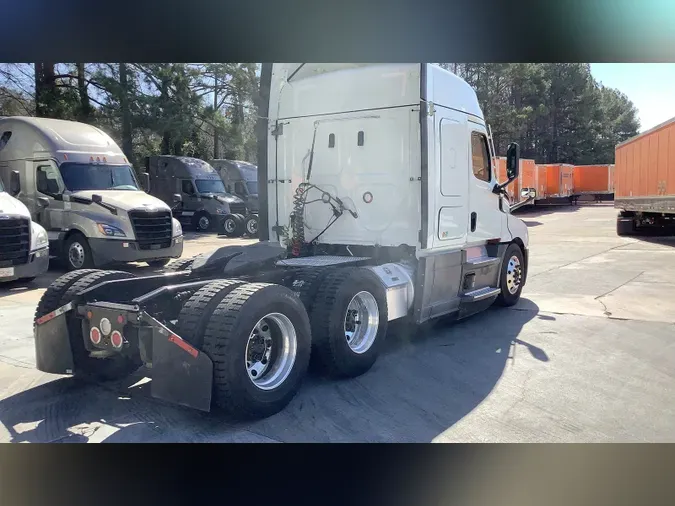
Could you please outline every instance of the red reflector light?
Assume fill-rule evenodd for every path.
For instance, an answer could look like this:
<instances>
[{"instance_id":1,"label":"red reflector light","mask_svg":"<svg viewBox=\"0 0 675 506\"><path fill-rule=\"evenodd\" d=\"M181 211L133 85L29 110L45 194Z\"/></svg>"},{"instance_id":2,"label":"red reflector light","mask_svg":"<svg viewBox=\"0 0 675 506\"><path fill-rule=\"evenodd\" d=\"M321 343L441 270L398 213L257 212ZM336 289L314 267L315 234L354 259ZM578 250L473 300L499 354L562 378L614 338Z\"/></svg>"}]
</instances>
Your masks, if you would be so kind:
<instances>
[{"instance_id":1,"label":"red reflector light","mask_svg":"<svg viewBox=\"0 0 675 506\"><path fill-rule=\"evenodd\" d=\"M196 359L198 355L198 351L196 349L180 338L172 334L170 335L168 340L178 346L191 355Z\"/></svg>"},{"instance_id":2,"label":"red reflector light","mask_svg":"<svg viewBox=\"0 0 675 506\"><path fill-rule=\"evenodd\" d=\"M88 311L87 314L87 319L91 320L93 316L93 313L90 311Z\"/></svg>"},{"instance_id":3,"label":"red reflector light","mask_svg":"<svg viewBox=\"0 0 675 506\"><path fill-rule=\"evenodd\" d=\"M114 331L111 335L111 343L113 347L117 348L121 348L123 344L123 338L120 332L118 331Z\"/></svg>"},{"instance_id":4,"label":"red reflector light","mask_svg":"<svg viewBox=\"0 0 675 506\"><path fill-rule=\"evenodd\" d=\"M101 333L99 329L95 327L92 327L90 331L90 340L95 344L99 344L101 341Z\"/></svg>"},{"instance_id":5,"label":"red reflector light","mask_svg":"<svg viewBox=\"0 0 675 506\"><path fill-rule=\"evenodd\" d=\"M117 318L118 325L119 324L123 324L124 322L124 316L120 315Z\"/></svg>"}]
</instances>

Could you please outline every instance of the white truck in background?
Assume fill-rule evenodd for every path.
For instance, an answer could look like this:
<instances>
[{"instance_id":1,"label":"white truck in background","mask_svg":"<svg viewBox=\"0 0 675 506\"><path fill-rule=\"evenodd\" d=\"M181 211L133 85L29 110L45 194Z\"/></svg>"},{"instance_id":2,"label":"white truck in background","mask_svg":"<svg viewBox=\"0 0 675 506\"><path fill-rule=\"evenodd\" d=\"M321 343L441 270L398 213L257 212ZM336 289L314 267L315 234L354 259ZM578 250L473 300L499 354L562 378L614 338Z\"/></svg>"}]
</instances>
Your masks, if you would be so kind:
<instances>
[{"instance_id":1,"label":"white truck in background","mask_svg":"<svg viewBox=\"0 0 675 506\"><path fill-rule=\"evenodd\" d=\"M24 204L9 195L0 178L0 282L19 280L27 282L46 272L49 266L49 247L47 234L44 228L31 220L30 213Z\"/></svg>"},{"instance_id":2,"label":"white truck in background","mask_svg":"<svg viewBox=\"0 0 675 506\"><path fill-rule=\"evenodd\" d=\"M180 257L183 249L182 227L173 217L168 205L142 191L133 169L121 150L110 137L98 128L77 122L44 118L22 117L6 117L0 119L0 176L12 194L26 206L36 222L45 228L49 237L50 255L61 258L69 270L97 267L116 262L132 262L143 261L153 266L165 266L171 259Z\"/></svg>"},{"instance_id":3,"label":"white truck in background","mask_svg":"<svg viewBox=\"0 0 675 506\"><path fill-rule=\"evenodd\" d=\"M389 322L405 318L417 324L445 315L463 318L486 309L495 302L508 307L517 304L527 277L528 235L526 224L511 214L503 189L518 176L518 146L512 143L507 154L507 182L498 184L491 160L495 157L485 121L474 90L459 77L431 64L294 64L263 64L260 95L269 97L269 110L258 113L268 121L259 159L261 241L243 246L225 246L213 252L173 263L170 275L135 277L130 273L100 270L84 274L70 273L56 280L43 295L36 312L35 341L38 368L45 372L118 379L144 364L152 371L151 393L154 397L207 411L214 407L242 417L265 417L282 410L297 393L311 358L319 370L332 377L356 377L370 370L383 348ZM524 189L524 198L534 198L534 190Z\"/></svg>"}]
</instances>

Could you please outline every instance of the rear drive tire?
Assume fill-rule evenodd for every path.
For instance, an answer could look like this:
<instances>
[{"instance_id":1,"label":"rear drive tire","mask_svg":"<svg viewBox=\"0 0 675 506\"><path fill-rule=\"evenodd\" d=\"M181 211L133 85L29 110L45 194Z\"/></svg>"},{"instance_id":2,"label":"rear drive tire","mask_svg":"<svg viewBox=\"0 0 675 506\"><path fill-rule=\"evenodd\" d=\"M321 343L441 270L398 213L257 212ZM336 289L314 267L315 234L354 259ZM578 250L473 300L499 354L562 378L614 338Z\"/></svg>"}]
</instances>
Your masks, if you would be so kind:
<instances>
[{"instance_id":1,"label":"rear drive tire","mask_svg":"<svg viewBox=\"0 0 675 506\"><path fill-rule=\"evenodd\" d=\"M388 324L386 296L382 283L372 271L364 268L345 267L337 269L329 274L322 283L316 295L311 314L312 332L314 340L314 357L323 372L329 376L343 378L356 377L365 373L372 367L377 359L386 335Z\"/></svg>"},{"instance_id":2,"label":"rear drive tire","mask_svg":"<svg viewBox=\"0 0 675 506\"><path fill-rule=\"evenodd\" d=\"M129 375L139 368L142 364L139 356L117 355L113 357L103 359L91 358L84 344L83 321L71 312L67 317L68 330L73 357L75 377L97 381L108 381L120 379ZM136 277L129 273L121 271L96 271L80 278L67 289L58 306L64 305L75 299L79 293L102 282L120 279L126 279Z\"/></svg>"},{"instance_id":3,"label":"rear drive tire","mask_svg":"<svg viewBox=\"0 0 675 506\"><path fill-rule=\"evenodd\" d=\"M237 222L237 228L235 232L235 236L237 237L241 237L245 234L246 230L246 220L243 214L234 214L235 219Z\"/></svg>"},{"instance_id":4,"label":"rear drive tire","mask_svg":"<svg viewBox=\"0 0 675 506\"><path fill-rule=\"evenodd\" d=\"M81 269L64 274L52 282L43 294L38 303L35 313L34 320L46 315L62 306L60 303L65 294L73 284L83 277L93 273L103 271L92 269Z\"/></svg>"},{"instance_id":5,"label":"rear drive tire","mask_svg":"<svg viewBox=\"0 0 675 506\"><path fill-rule=\"evenodd\" d=\"M245 226L246 234L250 237L254 238L258 236L258 216L254 215L249 215L245 220Z\"/></svg>"},{"instance_id":6,"label":"rear drive tire","mask_svg":"<svg viewBox=\"0 0 675 506\"><path fill-rule=\"evenodd\" d=\"M240 226L239 221L236 215L229 214L224 217L222 224L222 232L224 236L231 237L236 237L238 230Z\"/></svg>"},{"instance_id":7,"label":"rear drive tire","mask_svg":"<svg viewBox=\"0 0 675 506\"><path fill-rule=\"evenodd\" d=\"M290 280L287 285L299 298L305 307L311 319L312 309L316 299L316 295L323 281L327 275L335 270L330 268L310 268L306 269L300 269Z\"/></svg>"},{"instance_id":8,"label":"rear drive tire","mask_svg":"<svg viewBox=\"0 0 675 506\"><path fill-rule=\"evenodd\" d=\"M636 231L634 219L631 217L621 217L621 216L617 218L616 228L617 228L617 236L626 236L635 235Z\"/></svg>"},{"instance_id":9,"label":"rear drive tire","mask_svg":"<svg viewBox=\"0 0 675 506\"><path fill-rule=\"evenodd\" d=\"M311 333L308 315L297 297L288 289L279 285L256 283L236 288L222 300L210 317L204 337L204 352L212 360L214 368L214 382L213 399L215 406L234 416L242 418L260 418L270 416L282 410L296 394L308 367L311 345Z\"/></svg>"},{"instance_id":10,"label":"rear drive tire","mask_svg":"<svg viewBox=\"0 0 675 506\"><path fill-rule=\"evenodd\" d=\"M91 249L86 238L82 233L75 232L65 241L62 259L68 271L83 269L91 269L95 267L93 256Z\"/></svg>"},{"instance_id":11,"label":"rear drive tire","mask_svg":"<svg viewBox=\"0 0 675 506\"><path fill-rule=\"evenodd\" d=\"M500 277L500 293L495 302L498 306L509 307L515 305L518 301L522 292L526 266L525 265L522 250L517 244L511 244L507 249L502 263Z\"/></svg>"},{"instance_id":12,"label":"rear drive tire","mask_svg":"<svg viewBox=\"0 0 675 506\"><path fill-rule=\"evenodd\" d=\"M190 270L192 264L197 257L181 258L171 263L164 269L168 272L177 272L186 270Z\"/></svg>"},{"instance_id":13,"label":"rear drive tire","mask_svg":"<svg viewBox=\"0 0 675 506\"><path fill-rule=\"evenodd\" d=\"M204 333L210 317L213 312L220 302L232 291L236 288L244 284L244 282L239 280L219 280L208 284L202 287L190 297L183 306L178 316L177 331L179 336L193 346L199 349L203 349Z\"/></svg>"},{"instance_id":14,"label":"rear drive tire","mask_svg":"<svg viewBox=\"0 0 675 506\"><path fill-rule=\"evenodd\" d=\"M150 267L155 268L162 268L166 266L171 260L172 259L157 259L159 260L154 260L146 262Z\"/></svg>"}]
</instances>

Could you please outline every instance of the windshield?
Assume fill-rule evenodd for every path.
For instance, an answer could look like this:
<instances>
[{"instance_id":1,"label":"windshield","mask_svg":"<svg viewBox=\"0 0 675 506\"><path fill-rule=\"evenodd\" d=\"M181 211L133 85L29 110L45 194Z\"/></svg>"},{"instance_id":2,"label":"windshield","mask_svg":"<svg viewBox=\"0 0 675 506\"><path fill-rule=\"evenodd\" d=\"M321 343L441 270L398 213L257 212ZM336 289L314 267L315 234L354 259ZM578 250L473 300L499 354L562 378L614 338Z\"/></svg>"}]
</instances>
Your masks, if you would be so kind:
<instances>
[{"instance_id":1,"label":"windshield","mask_svg":"<svg viewBox=\"0 0 675 506\"><path fill-rule=\"evenodd\" d=\"M92 190L123 190L138 191L139 187L132 168L127 165L121 165L117 166L94 164L65 163L60 166L60 170L63 181L67 189L71 191Z\"/></svg>"},{"instance_id":2,"label":"windshield","mask_svg":"<svg viewBox=\"0 0 675 506\"><path fill-rule=\"evenodd\" d=\"M217 194L222 194L226 193L226 188L225 190L224 184L221 179L198 179L195 181L198 192L204 194L212 193Z\"/></svg>"},{"instance_id":3,"label":"windshield","mask_svg":"<svg viewBox=\"0 0 675 506\"><path fill-rule=\"evenodd\" d=\"M258 185L257 181L247 181L246 184L249 193L252 194L257 195L258 193Z\"/></svg>"}]
</instances>

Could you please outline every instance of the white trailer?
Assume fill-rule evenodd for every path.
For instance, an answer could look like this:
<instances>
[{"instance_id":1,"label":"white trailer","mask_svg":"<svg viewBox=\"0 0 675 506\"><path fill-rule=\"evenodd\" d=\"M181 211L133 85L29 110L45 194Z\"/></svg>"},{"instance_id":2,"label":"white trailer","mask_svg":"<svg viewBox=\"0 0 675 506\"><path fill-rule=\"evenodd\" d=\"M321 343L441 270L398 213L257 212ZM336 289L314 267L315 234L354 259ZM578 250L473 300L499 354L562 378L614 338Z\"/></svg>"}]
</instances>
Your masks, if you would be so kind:
<instances>
[{"instance_id":1,"label":"white trailer","mask_svg":"<svg viewBox=\"0 0 675 506\"><path fill-rule=\"evenodd\" d=\"M259 179L261 188L260 243L225 247L210 254L178 262L172 275L133 278L128 274L105 270L59 280L46 292L36 314L36 346L39 369L51 373L122 375L141 364L151 365L153 396L205 410L215 406L243 416L268 416L282 409L296 394L311 357L328 376L353 377L368 372L382 349L389 321L408 318L417 323L448 314L462 319L496 303L509 306L518 302L527 276L528 236L526 225L511 214L503 188L518 176L518 148L512 144L507 155L508 182L497 183L489 134L475 92L460 78L431 64L275 64L263 69L263 92L269 91L269 109Z\"/></svg>"}]
</instances>

